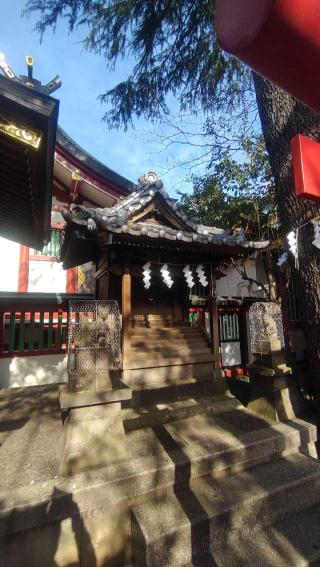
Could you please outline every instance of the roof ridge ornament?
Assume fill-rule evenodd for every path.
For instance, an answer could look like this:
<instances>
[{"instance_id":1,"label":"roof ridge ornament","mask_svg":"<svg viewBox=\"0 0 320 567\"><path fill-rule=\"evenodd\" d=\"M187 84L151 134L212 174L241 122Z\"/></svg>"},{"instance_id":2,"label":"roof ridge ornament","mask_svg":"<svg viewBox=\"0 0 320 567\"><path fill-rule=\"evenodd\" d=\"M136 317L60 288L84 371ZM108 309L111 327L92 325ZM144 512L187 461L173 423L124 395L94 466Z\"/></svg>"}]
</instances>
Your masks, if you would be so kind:
<instances>
[{"instance_id":1,"label":"roof ridge ornament","mask_svg":"<svg viewBox=\"0 0 320 567\"><path fill-rule=\"evenodd\" d=\"M155 172L151 171L147 171L144 175L141 175L138 179L138 183L136 187L136 191L140 192L148 188L149 187L154 187L156 191L157 190L161 190L163 187L163 183L162 181Z\"/></svg>"},{"instance_id":2,"label":"roof ridge ornament","mask_svg":"<svg viewBox=\"0 0 320 567\"><path fill-rule=\"evenodd\" d=\"M6 58L4 53L0 53L0 69L4 75L8 78L44 94L51 95L55 91L61 86L62 82L59 76L57 75L50 81L46 85L42 85L40 81L33 78L33 74L34 58L30 55L26 56L25 60L27 64L28 76L22 75L17 76L7 62Z\"/></svg>"},{"instance_id":3,"label":"roof ridge ornament","mask_svg":"<svg viewBox=\"0 0 320 567\"><path fill-rule=\"evenodd\" d=\"M139 179L138 180L141 185L152 184L159 180L158 176L155 172L151 171L147 171L143 176L139 177Z\"/></svg>"}]
</instances>

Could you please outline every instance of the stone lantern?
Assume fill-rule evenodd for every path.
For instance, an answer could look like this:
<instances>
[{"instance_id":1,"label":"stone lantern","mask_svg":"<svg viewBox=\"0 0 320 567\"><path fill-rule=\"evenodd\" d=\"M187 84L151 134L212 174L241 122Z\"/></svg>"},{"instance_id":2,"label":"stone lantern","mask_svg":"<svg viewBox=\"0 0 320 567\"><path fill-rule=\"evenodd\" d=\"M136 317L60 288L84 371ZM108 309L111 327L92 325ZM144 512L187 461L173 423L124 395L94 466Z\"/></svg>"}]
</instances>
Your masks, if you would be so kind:
<instances>
[{"instance_id":1,"label":"stone lantern","mask_svg":"<svg viewBox=\"0 0 320 567\"><path fill-rule=\"evenodd\" d=\"M121 331L121 322L118 304L116 301L79 300L70 302L68 328L68 367L69 383L67 389L64 385L60 390L60 407L65 415L66 439L64 456L61 466L61 473L68 474L98 466L106 465L129 456L121 414L121 401L132 398L132 390L122 382Z\"/></svg>"},{"instance_id":2,"label":"stone lantern","mask_svg":"<svg viewBox=\"0 0 320 567\"><path fill-rule=\"evenodd\" d=\"M251 387L251 393L248 408L262 415L271 421L283 421L294 418L299 404L299 394L291 368L287 365L284 350L284 340L281 310L280 306L274 303L264 302L257 302L250 307L249 314L249 321L251 344L251 349L253 361L247 368L250 377Z\"/></svg>"}]
</instances>

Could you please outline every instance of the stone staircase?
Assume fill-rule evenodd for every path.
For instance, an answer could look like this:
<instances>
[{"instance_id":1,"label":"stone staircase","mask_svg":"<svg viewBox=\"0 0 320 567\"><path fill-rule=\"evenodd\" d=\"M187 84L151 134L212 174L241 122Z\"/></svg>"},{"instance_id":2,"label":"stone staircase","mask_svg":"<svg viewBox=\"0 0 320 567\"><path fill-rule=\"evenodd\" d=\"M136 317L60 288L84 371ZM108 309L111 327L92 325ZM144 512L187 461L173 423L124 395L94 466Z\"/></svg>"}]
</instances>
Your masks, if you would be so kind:
<instances>
[{"instance_id":1,"label":"stone staircase","mask_svg":"<svg viewBox=\"0 0 320 567\"><path fill-rule=\"evenodd\" d=\"M0 567L33 567L37 565L81 566L135 567L244 566L289 567L320 564L320 463L302 453L314 448L317 437L317 428L309 418L296 418L285 423L272 424L243 407L236 399L229 396L184 399L122 409L128 450L128 454L108 466L95 468L69 476L59 475L63 445L57 385L4 390L0 394L2 420L1 457Z\"/></svg>"},{"instance_id":2,"label":"stone staircase","mask_svg":"<svg viewBox=\"0 0 320 567\"><path fill-rule=\"evenodd\" d=\"M303 454L317 439L317 428L307 421L299 419L272 425L240 406L236 400L214 400L203 409L204 400L198 404L198 414L193 406L193 416L164 424L158 419L158 425L149 424L159 443L169 457L175 471L172 479L148 491L141 503L132 506L132 563L135 567L230 566L269 567L320 565L320 463ZM181 411L182 405L180 401L180 407L172 407L173 411Z\"/></svg>"},{"instance_id":3,"label":"stone staircase","mask_svg":"<svg viewBox=\"0 0 320 567\"><path fill-rule=\"evenodd\" d=\"M212 566L227 567L278 567L320 565L320 463L308 455L312 450L316 454L317 428L310 420L297 418L285 423L272 424L244 408L234 397L213 397L213 356L202 330L159 317L134 319L132 330L131 384L139 395L140 406L122 408L124 425L131 448L139 447L140 455L139 492L131 495L131 559L133 567L208 567Z\"/></svg>"},{"instance_id":4,"label":"stone staircase","mask_svg":"<svg viewBox=\"0 0 320 567\"><path fill-rule=\"evenodd\" d=\"M144 391L144 397L148 396L148 391L157 390L157 399L161 401L161 394L171 389L171 393L180 389L178 397L183 397L183 389L189 388L188 394L206 394L210 393L208 389L209 383L212 391L213 353L209 347L207 339L200 328L181 323L172 323L171 319L159 316L135 318L132 323L131 340L131 353L130 376L129 382L135 391Z\"/></svg>"}]
</instances>

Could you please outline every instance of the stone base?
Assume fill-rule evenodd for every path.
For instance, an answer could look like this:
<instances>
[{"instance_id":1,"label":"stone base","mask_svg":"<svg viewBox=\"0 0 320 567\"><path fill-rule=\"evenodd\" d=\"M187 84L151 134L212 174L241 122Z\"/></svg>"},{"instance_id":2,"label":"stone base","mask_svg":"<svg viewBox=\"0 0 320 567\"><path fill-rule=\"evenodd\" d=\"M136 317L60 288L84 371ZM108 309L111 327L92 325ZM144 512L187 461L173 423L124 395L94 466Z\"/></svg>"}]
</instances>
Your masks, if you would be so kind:
<instances>
[{"instance_id":1,"label":"stone base","mask_svg":"<svg viewBox=\"0 0 320 567\"><path fill-rule=\"evenodd\" d=\"M277 351L272 351L266 354L259 354L253 353L253 361L248 368L257 366L267 368L271 370L278 368L287 368L286 362L286 358L285 353L281 350Z\"/></svg>"},{"instance_id":2,"label":"stone base","mask_svg":"<svg viewBox=\"0 0 320 567\"><path fill-rule=\"evenodd\" d=\"M299 394L295 380L292 375L287 376L256 374L250 377L251 388L250 399L247 407L257 413L263 416L272 422L286 421L295 418L303 409L303 400L299 398Z\"/></svg>"},{"instance_id":3,"label":"stone base","mask_svg":"<svg viewBox=\"0 0 320 567\"><path fill-rule=\"evenodd\" d=\"M122 377L122 370L107 370L103 372L88 371L80 373L75 373L70 376L70 382L69 384L70 392L97 391L101 390L105 391L118 388ZM88 356L84 353L82 354Z\"/></svg>"},{"instance_id":4,"label":"stone base","mask_svg":"<svg viewBox=\"0 0 320 567\"><path fill-rule=\"evenodd\" d=\"M132 390L120 381L115 389L99 390L76 392L70 392L65 385L60 387L59 392L60 409L68 415L64 421L66 432L66 441L64 454L60 468L60 473L68 475L100 466L104 466L129 457L129 453L126 441L121 412L121 401L131 399L132 395Z\"/></svg>"},{"instance_id":5,"label":"stone base","mask_svg":"<svg viewBox=\"0 0 320 567\"><path fill-rule=\"evenodd\" d=\"M129 458L129 451L126 440L121 414L121 402L114 402L114 403L89 406L70 409L68 417L65 422L65 426L67 429L65 450L62 462L60 468L60 473L64 475L69 475L96 467L109 465L117 461Z\"/></svg>"},{"instance_id":6,"label":"stone base","mask_svg":"<svg viewBox=\"0 0 320 567\"><path fill-rule=\"evenodd\" d=\"M229 390L224 371L221 369L214 369L213 374L214 392L214 396L218 396L228 394Z\"/></svg>"},{"instance_id":7,"label":"stone base","mask_svg":"<svg viewBox=\"0 0 320 567\"><path fill-rule=\"evenodd\" d=\"M59 401L61 410L65 410L90 406L95 406L128 400L132 398L132 389L121 381L116 388L105 390L90 390L78 392L70 392L66 384L59 387Z\"/></svg>"}]
</instances>

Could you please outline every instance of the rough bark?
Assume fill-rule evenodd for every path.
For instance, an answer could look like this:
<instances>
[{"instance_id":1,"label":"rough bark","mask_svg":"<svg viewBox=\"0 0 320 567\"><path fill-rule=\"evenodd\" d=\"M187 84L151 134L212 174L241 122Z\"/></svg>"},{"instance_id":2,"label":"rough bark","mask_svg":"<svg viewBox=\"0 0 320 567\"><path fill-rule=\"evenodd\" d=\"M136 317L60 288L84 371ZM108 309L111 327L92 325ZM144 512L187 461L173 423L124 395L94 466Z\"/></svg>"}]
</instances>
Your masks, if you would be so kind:
<instances>
[{"instance_id":1,"label":"rough bark","mask_svg":"<svg viewBox=\"0 0 320 567\"><path fill-rule=\"evenodd\" d=\"M275 179L276 193L276 199L279 210L281 225L284 235L320 215L320 204L308 199L295 197L293 171L290 149L290 141L292 137L299 133L320 142L320 116L273 85L254 73L254 81L259 112L264 136L273 174ZM312 244L313 236L313 225L310 223L299 230L298 248L299 252L299 267L295 267L291 254L291 266L294 285L301 312L302 324L308 347L309 363L310 371L316 397L320 400L320 351L319 346L320 330L320 251Z\"/></svg>"}]
</instances>

